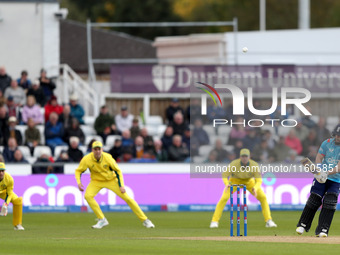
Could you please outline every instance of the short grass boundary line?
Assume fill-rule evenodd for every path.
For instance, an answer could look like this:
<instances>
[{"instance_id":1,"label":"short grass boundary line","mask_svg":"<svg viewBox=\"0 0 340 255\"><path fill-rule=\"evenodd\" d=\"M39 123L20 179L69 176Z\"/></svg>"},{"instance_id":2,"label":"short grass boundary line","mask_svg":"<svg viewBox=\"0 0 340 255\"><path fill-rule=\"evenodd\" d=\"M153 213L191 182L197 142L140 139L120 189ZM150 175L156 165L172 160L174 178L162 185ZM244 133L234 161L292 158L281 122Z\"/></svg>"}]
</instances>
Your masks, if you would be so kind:
<instances>
[{"instance_id":1,"label":"short grass boundary line","mask_svg":"<svg viewBox=\"0 0 340 255\"><path fill-rule=\"evenodd\" d=\"M152 237L138 238L141 239L164 240L175 240L208 241L224 241L247 242L257 242L280 243L306 243L311 244L315 243L334 244L340 244L340 236L336 236L324 238L320 238L312 236L249 236L245 237L215 236L207 236L203 237Z\"/></svg>"}]
</instances>

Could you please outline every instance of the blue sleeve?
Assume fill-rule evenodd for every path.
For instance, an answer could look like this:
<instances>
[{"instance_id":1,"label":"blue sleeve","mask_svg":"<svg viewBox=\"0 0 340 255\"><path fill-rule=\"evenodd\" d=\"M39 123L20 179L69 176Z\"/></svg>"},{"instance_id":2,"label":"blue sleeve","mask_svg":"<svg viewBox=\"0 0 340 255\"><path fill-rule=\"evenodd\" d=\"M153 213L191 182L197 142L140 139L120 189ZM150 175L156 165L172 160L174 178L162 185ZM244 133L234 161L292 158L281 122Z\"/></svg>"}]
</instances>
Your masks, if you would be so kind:
<instances>
[{"instance_id":1,"label":"blue sleeve","mask_svg":"<svg viewBox=\"0 0 340 255\"><path fill-rule=\"evenodd\" d=\"M318 153L324 155L326 154L327 148L328 139L324 141L321 145L319 149Z\"/></svg>"}]
</instances>

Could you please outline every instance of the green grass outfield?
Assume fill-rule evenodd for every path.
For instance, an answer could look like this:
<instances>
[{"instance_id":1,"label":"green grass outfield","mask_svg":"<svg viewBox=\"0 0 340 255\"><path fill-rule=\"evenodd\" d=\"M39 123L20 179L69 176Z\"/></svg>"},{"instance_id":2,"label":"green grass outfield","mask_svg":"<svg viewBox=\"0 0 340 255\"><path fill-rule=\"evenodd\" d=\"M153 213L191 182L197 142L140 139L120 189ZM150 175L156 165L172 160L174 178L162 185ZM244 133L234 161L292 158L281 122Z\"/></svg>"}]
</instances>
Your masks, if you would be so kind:
<instances>
[{"instance_id":1,"label":"green grass outfield","mask_svg":"<svg viewBox=\"0 0 340 255\"><path fill-rule=\"evenodd\" d=\"M95 215L90 213L34 213L24 214L24 223L25 231L14 231L12 225L12 214L0 218L0 254L49 254L60 254L65 255L72 254L96 254L100 255L107 254L218 254L276 254L327 254L332 251L340 251L340 244L296 243L217 241L199 240L165 240L153 239L153 237L194 237L229 236L229 213L225 212L219 229L208 229L212 212L152 212L147 214L156 226L156 229L145 229L132 213L105 213L110 225L100 230L91 229L91 225L95 223ZM294 236L299 239L295 234L295 226L301 212L279 212L275 211L271 214L278 225L276 229L265 228L261 212L248 212L248 236L272 236L273 238L283 236ZM330 233L331 237L337 236L340 240L340 213L336 212ZM315 221L310 232L305 236L313 236L316 225Z\"/></svg>"}]
</instances>

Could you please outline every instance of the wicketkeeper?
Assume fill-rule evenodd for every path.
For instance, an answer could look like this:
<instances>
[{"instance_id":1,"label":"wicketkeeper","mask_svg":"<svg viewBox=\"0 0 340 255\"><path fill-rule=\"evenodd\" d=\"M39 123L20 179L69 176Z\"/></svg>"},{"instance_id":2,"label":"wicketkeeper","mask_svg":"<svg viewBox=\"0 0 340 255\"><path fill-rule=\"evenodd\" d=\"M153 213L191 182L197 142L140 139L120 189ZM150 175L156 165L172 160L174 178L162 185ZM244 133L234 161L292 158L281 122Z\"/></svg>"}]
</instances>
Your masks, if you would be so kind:
<instances>
[{"instance_id":1,"label":"wicketkeeper","mask_svg":"<svg viewBox=\"0 0 340 255\"><path fill-rule=\"evenodd\" d=\"M218 223L222 215L223 210L226 204L230 197L230 186L234 184L241 184L246 185L247 190L261 203L262 212L264 219L266 223L265 227L278 227L272 219L270 209L264 192L261 187L262 179L258 163L250 159L250 151L247 149L242 149L240 152L240 158L232 161L228 167L228 171L223 174L223 181L226 187L223 192L222 196L217 205L209 228L218 228Z\"/></svg>"},{"instance_id":2,"label":"wicketkeeper","mask_svg":"<svg viewBox=\"0 0 340 255\"><path fill-rule=\"evenodd\" d=\"M324 141L321 145L315 160L316 164L319 169L319 174L314 174L315 177L311 189L310 194L297 226L296 232L301 235L302 234L309 231L314 217L317 210L322 204L322 208L320 213L318 225L315 231L316 237L327 237L336 208L337 204L340 186L340 171L339 169L340 165L339 161L340 157L340 124L338 124L332 133L332 137Z\"/></svg>"}]
</instances>

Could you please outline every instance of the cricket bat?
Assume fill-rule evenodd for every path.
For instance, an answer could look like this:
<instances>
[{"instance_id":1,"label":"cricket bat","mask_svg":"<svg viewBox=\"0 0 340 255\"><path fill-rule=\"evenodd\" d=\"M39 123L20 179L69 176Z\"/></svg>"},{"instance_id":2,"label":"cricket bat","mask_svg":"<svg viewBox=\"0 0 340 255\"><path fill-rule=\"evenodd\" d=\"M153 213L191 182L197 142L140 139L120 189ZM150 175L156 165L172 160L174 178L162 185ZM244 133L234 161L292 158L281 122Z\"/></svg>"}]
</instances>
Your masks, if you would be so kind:
<instances>
[{"instance_id":1,"label":"cricket bat","mask_svg":"<svg viewBox=\"0 0 340 255\"><path fill-rule=\"evenodd\" d=\"M314 163L307 157L305 158L300 161L301 163L305 168L305 169L314 174L315 173L317 168L316 167Z\"/></svg>"}]
</instances>

